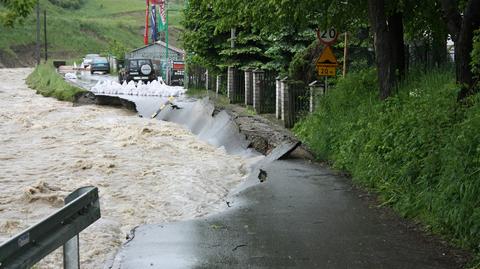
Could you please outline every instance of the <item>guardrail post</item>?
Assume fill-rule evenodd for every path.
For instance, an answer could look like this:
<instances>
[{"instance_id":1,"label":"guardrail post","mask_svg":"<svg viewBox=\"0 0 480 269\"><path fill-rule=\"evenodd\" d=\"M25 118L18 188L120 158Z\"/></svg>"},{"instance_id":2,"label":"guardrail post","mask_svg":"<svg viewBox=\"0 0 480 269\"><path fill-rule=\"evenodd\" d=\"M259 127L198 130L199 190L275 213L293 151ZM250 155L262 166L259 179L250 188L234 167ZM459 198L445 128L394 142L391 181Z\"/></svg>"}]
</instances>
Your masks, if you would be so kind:
<instances>
[{"instance_id":1,"label":"guardrail post","mask_svg":"<svg viewBox=\"0 0 480 269\"><path fill-rule=\"evenodd\" d=\"M78 269L80 268L80 264L79 243L79 236L77 235L65 243L65 244L63 248L64 262L64 269Z\"/></svg>"},{"instance_id":2,"label":"guardrail post","mask_svg":"<svg viewBox=\"0 0 480 269\"><path fill-rule=\"evenodd\" d=\"M79 238L78 234L72 238L65 243L63 247L64 265L64 269L80 269L80 265L79 242ZM81 188L77 190L65 197L64 202L65 206L89 190L89 186L85 188Z\"/></svg>"},{"instance_id":3,"label":"guardrail post","mask_svg":"<svg viewBox=\"0 0 480 269\"><path fill-rule=\"evenodd\" d=\"M66 269L79 268L79 255L78 234L101 217L99 201L98 188L90 186L78 189L65 198L65 206L38 223L23 231L19 234L0 245L0 268L31 268L39 261L52 252L63 245L64 247L64 265Z\"/></svg>"}]
</instances>

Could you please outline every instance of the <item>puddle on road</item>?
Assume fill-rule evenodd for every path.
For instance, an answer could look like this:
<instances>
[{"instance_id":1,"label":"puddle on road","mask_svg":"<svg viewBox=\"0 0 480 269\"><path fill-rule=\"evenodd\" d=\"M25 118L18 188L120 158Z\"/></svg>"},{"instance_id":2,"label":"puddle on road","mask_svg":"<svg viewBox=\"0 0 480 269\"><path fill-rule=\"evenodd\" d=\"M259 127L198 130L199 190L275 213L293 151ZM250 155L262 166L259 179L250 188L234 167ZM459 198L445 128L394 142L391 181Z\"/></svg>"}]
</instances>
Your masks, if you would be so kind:
<instances>
[{"instance_id":1,"label":"puddle on road","mask_svg":"<svg viewBox=\"0 0 480 269\"><path fill-rule=\"evenodd\" d=\"M80 235L82 268L101 268L104 261L118 249L125 240L125 235L134 227L141 224L167 222L201 217L222 210L225 206L223 198L245 178L247 171L244 158L229 155L224 151L199 140L187 130L173 123L141 118L130 112L107 107L87 106L74 107L70 104L39 96L25 86L22 79L32 70L28 69L0 69L0 158L0 243L60 208L67 194L79 187L93 185L99 187L102 218ZM60 268L62 252L56 251L39 264L38 268Z\"/></svg>"}]
</instances>

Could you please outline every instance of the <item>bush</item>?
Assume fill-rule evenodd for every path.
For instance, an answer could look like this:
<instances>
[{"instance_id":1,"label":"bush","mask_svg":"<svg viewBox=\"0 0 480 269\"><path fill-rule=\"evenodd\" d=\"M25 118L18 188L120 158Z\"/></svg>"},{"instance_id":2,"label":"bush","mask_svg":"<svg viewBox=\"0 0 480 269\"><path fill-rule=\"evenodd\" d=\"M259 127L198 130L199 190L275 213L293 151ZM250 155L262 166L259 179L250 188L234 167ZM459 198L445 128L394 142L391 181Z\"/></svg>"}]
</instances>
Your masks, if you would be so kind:
<instances>
[{"instance_id":1,"label":"bush","mask_svg":"<svg viewBox=\"0 0 480 269\"><path fill-rule=\"evenodd\" d=\"M48 0L53 4L59 6L66 9L78 9L82 7L86 0Z\"/></svg>"},{"instance_id":2,"label":"bush","mask_svg":"<svg viewBox=\"0 0 480 269\"><path fill-rule=\"evenodd\" d=\"M76 95L82 92L86 92L85 90L75 87L67 83L56 71L51 63L43 64L36 67L36 69L28 76L26 81L29 87L38 91L36 92L44 96L57 98L58 100L67 101L73 101Z\"/></svg>"},{"instance_id":3,"label":"bush","mask_svg":"<svg viewBox=\"0 0 480 269\"><path fill-rule=\"evenodd\" d=\"M400 87L397 95L383 102L378 97L375 70L370 70L351 74L345 79L340 79L336 88L320 101L318 110L295 126L294 130L311 148L321 159L331 160L335 167L350 172L354 181L377 191L385 204L390 204L403 215L420 220L433 231L446 236L462 247L467 247L479 253L480 245L480 96L474 96L470 98L468 106L457 104L456 99L458 90L451 70L442 69L419 75L411 76Z\"/></svg>"}]
</instances>

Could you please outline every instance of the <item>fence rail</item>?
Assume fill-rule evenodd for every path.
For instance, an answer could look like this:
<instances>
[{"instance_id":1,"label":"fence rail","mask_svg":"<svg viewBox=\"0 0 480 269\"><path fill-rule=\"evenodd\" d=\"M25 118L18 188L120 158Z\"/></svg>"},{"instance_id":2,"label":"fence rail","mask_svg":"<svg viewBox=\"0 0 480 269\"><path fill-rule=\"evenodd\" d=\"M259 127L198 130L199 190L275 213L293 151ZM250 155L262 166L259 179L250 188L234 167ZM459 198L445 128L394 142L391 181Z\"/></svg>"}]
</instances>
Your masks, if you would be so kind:
<instances>
[{"instance_id":1,"label":"fence rail","mask_svg":"<svg viewBox=\"0 0 480 269\"><path fill-rule=\"evenodd\" d=\"M98 191L97 187L83 187L73 192L65 198L65 206L43 220L0 245L0 269L21 268L30 268L46 256L63 245L64 247L64 269L70 269L79 268L79 251L78 234L90 225L100 218L100 211Z\"/></svg>"}]
</instances>

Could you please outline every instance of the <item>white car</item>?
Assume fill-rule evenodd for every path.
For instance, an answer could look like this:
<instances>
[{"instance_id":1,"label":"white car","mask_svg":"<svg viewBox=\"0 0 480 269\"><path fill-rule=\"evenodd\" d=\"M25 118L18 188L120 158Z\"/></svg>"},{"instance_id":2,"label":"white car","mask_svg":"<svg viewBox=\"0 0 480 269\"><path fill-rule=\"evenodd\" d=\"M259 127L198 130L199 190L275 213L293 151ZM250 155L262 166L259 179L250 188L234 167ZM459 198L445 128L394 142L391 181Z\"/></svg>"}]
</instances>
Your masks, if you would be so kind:
<instances>
[{"instance_id":1,"label":"white car","mask_svg":"<svg viewBox=\"0 0 480 269\"><path fill-rule=\"evenodd\" d=\"M100 55L98 54L87 54L83 60L82 66L85 68L88 68L92 63L94 58L100 57Z\"/></svg>"}]
</instances>

